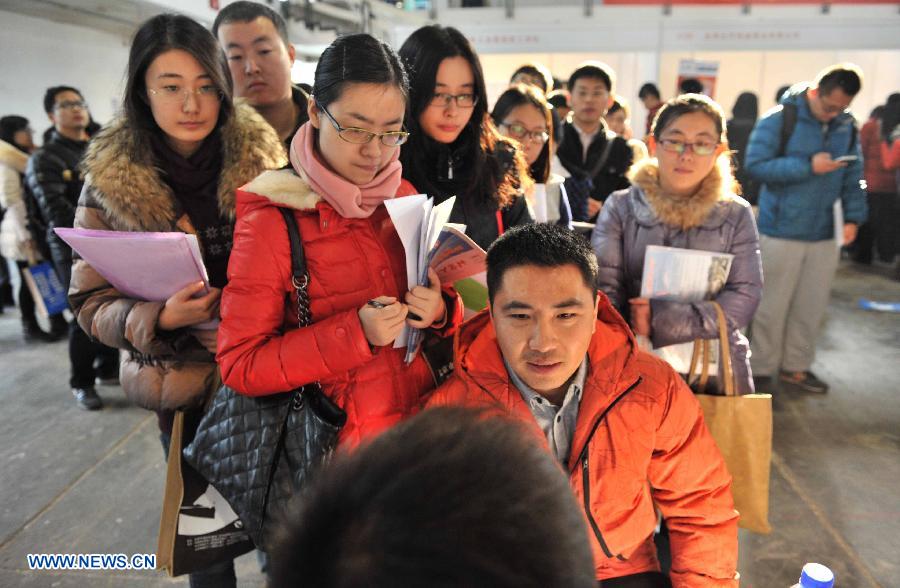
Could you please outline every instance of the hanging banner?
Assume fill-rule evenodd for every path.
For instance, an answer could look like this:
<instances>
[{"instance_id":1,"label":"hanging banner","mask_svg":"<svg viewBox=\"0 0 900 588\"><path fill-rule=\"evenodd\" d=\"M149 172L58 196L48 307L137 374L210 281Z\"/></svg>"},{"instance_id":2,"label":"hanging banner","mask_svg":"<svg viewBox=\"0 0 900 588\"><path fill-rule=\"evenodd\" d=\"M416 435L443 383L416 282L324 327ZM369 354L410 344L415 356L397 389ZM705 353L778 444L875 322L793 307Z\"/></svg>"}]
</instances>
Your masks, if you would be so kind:
<instances>
[{"instance_id":1,"label":"hanging banner","mask_svg":"<svg viewBox=\"0 0 900 588\"><path fill-rule=\"evenodd\" d=\"M680 88L683 81L689 79L694 79L700 82L703 87L703 94L711 98L715 98L715 88L719 66L719 62L711 61L687 60L679 60L678 76L675 90L676 94L681 93Z\"/></svg>"}]
</instances>

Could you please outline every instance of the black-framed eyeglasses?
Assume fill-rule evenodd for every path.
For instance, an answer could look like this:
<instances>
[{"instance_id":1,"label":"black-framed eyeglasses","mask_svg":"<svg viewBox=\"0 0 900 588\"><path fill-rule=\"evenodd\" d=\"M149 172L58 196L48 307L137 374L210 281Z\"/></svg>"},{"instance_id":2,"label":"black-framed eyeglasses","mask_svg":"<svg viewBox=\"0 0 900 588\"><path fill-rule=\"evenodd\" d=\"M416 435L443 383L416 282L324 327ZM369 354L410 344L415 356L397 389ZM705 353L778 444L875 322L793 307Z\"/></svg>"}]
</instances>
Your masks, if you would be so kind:
<instances>
[{"instance_id":1,"label":"black-framed eyeglasses","mask_svg":"<svg viewBox=\"0 0 900 588\"><path fill-rule=\"evenodd\" d=\"M536 131L530 131L524 126L518 123L505 123L505 122L500 125L507 128L511 137L521 142L528 140L534 141L543 144L549 140L550 135L546 130Z\"/></svg>"},{"instance_id":2,"label":"black-framed eyeglasses","mask_svg":"<svg viewBox=\"0 0 900 588\"><path fill-rule=\"evenodd\" d=\"M55 105L55 109L66 110L71 110L77 108L84 110L88 109L87 108L87 103L84 101L64 101Z\"/></svg>"},{"instance_id":3,"label":"black-framed eyeglasses","mask_svg":"<svg viewBox=\"0 0 900 588\"><path fill-rule=\"evenodd\" d=\"M682 154L689 148L695 155L702 156L712 155L720 143L713 141L697 141L692 143L674 139L660 139L659 144L664 150L675 153Z\"/></svg>"},{"instance_id":4,"label":"black-framed eyeglasses","mask_svg":"<svg viewBox=\"0 0 900 588\"><path fill-rule=\"evenodd\" d=\"M373 138L378 137L382 144L389 147L397 147L402 145L408 140L410 132L404 131L391 131L379 133L356 127L342 127L325 107L316 101L316 105L321 111L325 113L338 133L339 137L346 142L354 144L365 144L371 142Z\"/></svg>"},{"instance_id":5,"label":"black-framed eyeglasses","mask_svg":"<svg viewBox=\"0 0 900 588\"><path fill-rule=\"evenodd\" d=\"M435 93L430 100L430 105L436 106L440 106L445 108L450 106L451 102L456 102L457 107L462 108L473 108L478 101L478 96L474 94L462 94L454 95L446 93Z\"/></svg>"}]
</instances>

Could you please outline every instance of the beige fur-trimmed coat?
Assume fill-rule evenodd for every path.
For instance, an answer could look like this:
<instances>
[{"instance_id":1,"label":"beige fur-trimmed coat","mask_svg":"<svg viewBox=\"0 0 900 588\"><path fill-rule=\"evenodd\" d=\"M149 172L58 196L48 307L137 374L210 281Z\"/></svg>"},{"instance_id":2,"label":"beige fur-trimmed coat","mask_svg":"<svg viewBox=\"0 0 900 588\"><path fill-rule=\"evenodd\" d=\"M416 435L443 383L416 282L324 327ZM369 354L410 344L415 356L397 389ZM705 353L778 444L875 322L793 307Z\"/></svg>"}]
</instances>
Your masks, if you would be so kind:
<instances>
[{"instance_id":1,"label":"beige fur-trimmed coat","mask_svg":"<svg viewBox=\"0 0 900 588\"><path fill-rule=\"evenodd\" d=\"M168 332L157 331L157 324L164 302L151 302L132 299L117 291L90 265L76 255L69 294L70 303L82 328L92 337L107 345L127 351L121 366L120 377L125 394L138 405L154 410L184 408L202 403L211 385L215 371L215 358L185 329ZM150 145L137 145L137 137L121 119L114 122L94 138L83 163L86 174L86 183L76 211L75 227L121 231L170 231L195 232L186 214L178 215L175 197L155 166ZM223 160L218 189L219 214L223 219L233 222L235 217L235 191L267 169L279 168L286 164L285 149L272 127L248 105L236 102L234 116L221 128Z\"/></svg>"}]
</instances>

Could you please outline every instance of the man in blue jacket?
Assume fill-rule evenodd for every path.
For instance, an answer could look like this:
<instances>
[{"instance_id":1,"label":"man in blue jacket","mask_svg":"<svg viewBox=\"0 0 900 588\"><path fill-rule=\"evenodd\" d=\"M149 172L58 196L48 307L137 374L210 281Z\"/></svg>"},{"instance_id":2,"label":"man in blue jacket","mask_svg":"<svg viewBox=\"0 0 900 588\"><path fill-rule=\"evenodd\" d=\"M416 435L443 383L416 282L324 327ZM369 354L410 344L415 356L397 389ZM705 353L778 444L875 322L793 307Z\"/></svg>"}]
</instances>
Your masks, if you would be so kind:
<instances>
[{"instance_id":1,"label":"man in blue jacket","mask_svg":"<svg viewBox=\"0 0 900 588\"><path fill-rule=\"evenodd\" d=\"M861 72L855 65L840 64L822 71L814 84L797 84L783 96L780 105L765 115L756 125L750 137L745 160L747 174L762 183L759 201L759 230L764 279L762 300L752 325L751 364L758 383L769 386L768 378L778 375L782 388L822 393L827 392L829 386L810 372L819 326L827 306L839 256L836 234L847 244L855 240L858 226L867 218L867 207L862 183L862 158L854 119L847 109L861 87ZM841 202L843 221L837 215L835 203ZM836 229L835 221L844 223Z\"/></svg>"}]
</instances>

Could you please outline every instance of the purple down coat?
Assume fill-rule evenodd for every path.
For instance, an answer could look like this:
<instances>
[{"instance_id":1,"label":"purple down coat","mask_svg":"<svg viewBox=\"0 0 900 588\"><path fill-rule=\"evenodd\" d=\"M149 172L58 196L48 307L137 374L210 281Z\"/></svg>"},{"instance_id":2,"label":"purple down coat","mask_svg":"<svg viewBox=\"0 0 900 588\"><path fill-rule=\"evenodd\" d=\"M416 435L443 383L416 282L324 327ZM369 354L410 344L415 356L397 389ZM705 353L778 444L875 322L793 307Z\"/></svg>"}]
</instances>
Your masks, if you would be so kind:
<instances>
[{"instance_id":1,"label":"purple down coat","mask_svg":"<svg viewBox=\"0 0 900 588\"><path fill-rule=\"evenodd\" d=\"M630 316L628 299L640 296L646 246L653 245L731 253L735 257L726 283L715 299L723 308L729 327L732 362L738 394L753 393L753 386L749 361L749 343L740 330L749 324L760 302L762 287L762 271L757 228L750 204L732 192L733 178L723 158L722 165L716 165L692 197L681 200L664 195L659 187L658 168L655 159L646 160L632 168L632 188L613 193L603 206L591 239L600 267L599 286L626 319ZM651 338L654 348L701 339L718 339L715 309L709 301L685 303L653 299L651 303Z\"/></svg>"}]
</instances>

